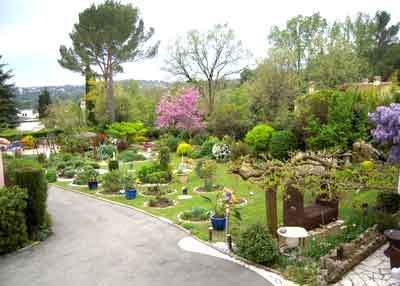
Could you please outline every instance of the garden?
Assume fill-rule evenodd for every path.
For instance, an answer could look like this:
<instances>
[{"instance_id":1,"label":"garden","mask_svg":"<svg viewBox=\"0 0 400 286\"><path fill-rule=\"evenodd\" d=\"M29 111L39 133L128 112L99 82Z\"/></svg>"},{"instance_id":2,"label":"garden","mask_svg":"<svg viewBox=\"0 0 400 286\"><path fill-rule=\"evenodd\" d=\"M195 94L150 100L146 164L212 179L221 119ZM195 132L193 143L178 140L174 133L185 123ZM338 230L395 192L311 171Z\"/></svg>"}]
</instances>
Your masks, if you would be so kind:
<instances>
[{"instance_id":1,"label":"garden","mask_svg":"<svg viewBox=\"0 0 400 286\"><path fill-rule=\"evenodd\" d=\"M227 25L217 25L204 34L194 31L177 40L166 63L167 70L174 75L185 77L185 81L174 82L164 88L144 88L134 81L113 81L113 73L122 72L122 63L139 58L151 58L156 54L159 44L140 50L154 32L133 31L128 38L121 34L104 54L108 59L97 59L98 51L89 52L92 47L106 47L110 43L95 42L114 37L95 34L87 48L79 40L89 35L77 23L71 35L72 49L61 45L59 62L62 67L85 74L85 93L80 102L59 100L45 105L39 100L40 118L46 129L34 132L17 131L11 117L16 115L16 109L8 111L6 121L0 116L0 150L4 149L5 186L0 192L0 253L10 252L51 235L51 216L46 212L47 184L69 191L73 191L123 204L170 221L212 246L239 259L279 273L300 285L327 285L337 282L356 265L387 242L389 230L400 229L400 191L399 174L400 152L400 99L399 76L388 59L387 51L396 54L389 45L383 52L380 42L365 49L343 35L350 33L356 38L358 31L350 30L370 19L361 13L350 28L343 23L328 24L318 13L311 16L292 18L282 30L276 26L270 33L271 48L266 59L254 69L242 68L239 79L229 78L236 73L231 65L239 65L247 53ZM128 21L137 21L137 12L132 6L107 2L80 13L80 17L94 31L109 31L92 22L93 14L124 11L135 14ZM393 42L399 28L387 27L390 14L377 12L373 25L363 30L375 32L369 36L373 44L376 34L391 38L381 42ZM295 47L286 37L292 33L293 23L313 32L297 39L300 44ZM400 260L400 252L391 246L391 263L394 268ZM382 74L385 81L379 76L372 78L373 71ZM111 54L119 46L121 51Z\"/></svg>"}]
</instances>

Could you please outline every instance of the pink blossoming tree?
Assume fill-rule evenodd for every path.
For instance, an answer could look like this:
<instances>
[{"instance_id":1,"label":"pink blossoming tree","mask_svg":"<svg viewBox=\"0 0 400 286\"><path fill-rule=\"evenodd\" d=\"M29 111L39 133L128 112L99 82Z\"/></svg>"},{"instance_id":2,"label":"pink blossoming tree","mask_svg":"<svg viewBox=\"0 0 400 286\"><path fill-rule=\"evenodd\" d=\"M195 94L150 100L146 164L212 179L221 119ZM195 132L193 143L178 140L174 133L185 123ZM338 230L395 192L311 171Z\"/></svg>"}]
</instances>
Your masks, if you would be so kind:
<instances>
[{"instance_id":1,"label":"pink blossoming tree","mask_svg":"<svg viewBox=\"0 0 400 286\"><path fill-rule=\"evenodd\" d=\"M194 89L185 89L181 94L177 96L173 96L167 95L162 97L158 106L156 110L157 116L157 126L160 128L175 128L184 130L191 132L204 128L203 119L203 114L199 111L198 107L198 103L200 95L198 91Z\"/></svg>"}]
</instances>

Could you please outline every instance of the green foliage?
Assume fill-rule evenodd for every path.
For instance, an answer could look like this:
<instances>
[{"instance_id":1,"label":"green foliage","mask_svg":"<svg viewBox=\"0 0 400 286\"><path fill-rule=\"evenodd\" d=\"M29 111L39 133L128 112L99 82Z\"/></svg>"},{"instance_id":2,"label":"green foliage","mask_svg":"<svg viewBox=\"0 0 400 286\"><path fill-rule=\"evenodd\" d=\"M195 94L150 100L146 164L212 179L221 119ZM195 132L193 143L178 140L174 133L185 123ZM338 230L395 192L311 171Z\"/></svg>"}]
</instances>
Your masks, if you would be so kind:
<instances>
[{"instance_id":1,"label":"green foliage","mask_svg":"<svg viewBox=\"0 0 400 286\"><path fill-rule=\"evenodd\" d=\"M200 207L194 207L190 210L184 211L181 216L182 220L199 221L204 221L208 219L209 217L209 212L207 209Z\"/></svg>"},{"instance_id":2,"label":"green foliage","mask_svg":"<svg viewBox=\"0 0 400 286\"><path fill-rule=\"evenodd\" d=\"M151 38L154 32L152 28L148 31L145 30L143 20L140 18L138 9L130 4L124 4L110 0L97 5L93 4L79 14L79 22L74 25L74 30L69 34L72 41L72 49L65 46L60 46L60 54L61 58L58 61L61 66L72 71L84 74L87 69L96 70L101 70L103 79L106 81L107 99L107 113L111 122L115 121L115 115L113 107L114 92L112 86L113 82L112 79L114 74L123 71L122 64L128 62L152 57L157 53L158 47L158 43L150 47L146 46L146 42Z\"/></svg>"},{"instance_id":3,"label":"green foliage","mask_svg":"<svg viewBox=\"0 0 400 286\"><path fill-rule=\"evenodd\" d=\"M178 145L176 153L180 156L187 156L191 154L192 151L193 153L193 148L190 144L183 142Z\"/></svg>"},{"instance_id":4,"label":"green foliage","mask_svg":"<svg viewBox=\"0 0 400 286\"><path fill-rule=\"evenodd\" d=\"M103 175L102 176L102 185L105 192L110 193L116 193L120 191L123 187L122 179L122 175L123 175L121 171L117 169L108 172Z\"/></svg>"},{"instance_id":5,"label":"green foliage","mask_svg":"<svg viewBox=\"0 0 400 286\"><path fill-rule=\"evenodd\" d=\"M139 168L138 173L138 177L142 183L159 184L164 184L170 182L172 179L172 175L170 171L171 170L165 170L158 164L147 164L149 165L144 165Z\"/></svg>"},{"instance_id":6,"label":"green foliage","mask_svg":"<svg viewBox=\"0 0 400 286\"><path fill-rule=\"evenodd\" d=\"M234 160L238 159L243 156L246 156L252 153L252 151L249 145L245 143L241 142L236 142L231 145L231 159Z\"/></svg>"},{"instance_id":7,"label":"green foliage","mask_svg":"<svg viewBox=\"0 0 400 286\"><path fill-rule=\"evenodd\" d=\"M170 155L169 148L167 147L162 147L159 152L159 161L161 169L165 170L169 170L170 159Z\"/></svg>"},{"instance_id":8,"label":"green foliage","mask_svg":"<svg viewBox=\"0 0 400 286\"><path fill-rule=\"evenodd\" d=\"M366 160L367 161L363 161L360 165L363 170L367 172L373 170L375 166L374 162Z\"/></svg>"},{"instance_id":9,"label":"green foliage","mask_svg":"<svg viewBox=\"0 0 400 286\"><path fill-rule=\"evenodd\" d=\"M298 108L297 115L298 122L303 125L303 133L305 134L307 147L313 149L317 150L335 147L347 148L352 146L353 142L359 139L367 140L369 138L368 130L369 126L368 119L368 112L375 108L376 101L370 95L352 91L343 92L337 91L322 91L317 93L309 94L298 99L297 104Z\"/></svg>"},{"instance_id":10,"label":"green foliage","mask_svg":"<svg viewBox=\"0 0 400 286\"><path fill-rule=\"evenodd\" d=\"M119 162L116 160L110 160L108 164L108 167L109 171L115 170L119 169Z\"/></svg>"},{"instance_id":11,"label":"green foliage","mask_svg":"<svg viewBox=\"0 0 400 286\"><path fill-rule=\"evenodd\" d=\"M166 144L170 150L172 152L176 152L178 146L181 140L181 139L172 135L168 135L167 139L166 140Z\"/></svg>"},{"instance_id":12,"label":"green foliage","mask_svg":"<svg viewBox=\"0 0 400 286\"><path fill-rule=\"evenodd\" d=\"M132 150L128 149L130 150L126 150L120 153L119 152L118 158L123 161L126 162L139 161L146 160L146 157L142 154L137 153L137 151L136 150Z\"/></svg>"},{"instance_id":13,"label":"green foliage","mask_svg":"<svg viewBox=\"0 0 400 286\"><path fill-rule=\"evenodd\" d=\"M280 160L284 160L288 159L289 152L295 150L297 146L297 139L294 134L290 131L286 130L282 131L278 131L273 133L271 137L270 142L269 151L272 157Z\"/></svg>"},{"instance_id":14,"label":"green foliage","mask_svg":"<svg viewBox=\"0 0 400 286\"><path fill-rule=\"evenodd\" d=\"M41 165L36 160L32 160L23 158L19 158L7 162L5 169L6 169L5 173L7 185L15 185L16 183L16 173L19 169L28 168L41 168Z\"/></svg>"},{"instance_id":15,"label":"green foliage","mask_svg":"<svg viewBox=\"0 0 400 286\"><path fill-rule=\"evenodd\" d=\"M102 144L104 145L99 146L97 150L98 153L100 157L104 160L108 159L113 157L113 154L117 151L115 146L111 144L105 145L107 144Z\"/></svg>"},{"instance_id":16,"label":"green foliage","mask_svg":"<svg viewBox=\"0 0 400 286\"><path fill-rule=\"evenodd\" d=\"M140 122L116 122L107 127L106 133L110 136L121 139L125 139L129 141L131 143L135 143L145 141L148 130L148 129L144 127L144 124Z\"/></svg>"},{"instance_id":17,"label":"green foliage","mask_svg":"<svg viewBox=\"0 0 400 286\"><path fill-rule=\"evenodd\" d=\"M84 185L89 184L87 183L91 181L95 181L98 179L96 179L99 174L98 173L92 166L88 165L78 170L73 182L75 184L80 185Z\"/></svg>"},{"instance_id":18,"label":"green foliage","mask_svg":"<svg viewBox=\"0 0 400 286\"><path fill-rule=\"evenodd\" d=\"M11 71L5 71L4 68L5 64L0 64L0 100L1 104L0 111L0 131L3 129L15 127L17 119L17 112L15 96L14 87L12 84L7 83L12 77ZM0 54L0 63L2 57Z\"/></svg>"},{"instance_id":19,"label":"green foliage","mask_svg":"<svg viewBox=\"0 0 400 286\"><path fill-rule=\"evenodd\" d=\"M26 217L25 213L27 205L27 200L28 196L27 191L14 186L14 187L0 189L0 228L1 232L0 239L0 253L10 252L24 246L28 241L28 236L26 222Z\"/></svg>"},{"instance_id":20,"label":"green foliage","mask_svg":"<svg viewBox=\"0 0 400 286\"><path fill-rule=\"evenodd\" d=\"M57 173L56 169L52 168L48 169L47 168L46 177L48 182L51 183L56 182L57 180Z\"/></svg>"},{"instance_id":21,"label":"green foliage","mask_svg":"<svg viewBox=\"0 0 400 286\"><path fill-rule=\"evenodd\" d=\"M268 151L269 146L271 137L272 135L275 131L271 126L265 124L261 124L256 126L246 134L245 141L248 144L253 147L257 151L261 152L266 151Z\"/></svg>"},{"instance_id":22,"label":"green foliage","mask_svg":"<svg viewBox=\"0 0 400 286\"><path fill-rule=\"evenodd\" d=\"M39 118L43 118L47 116L48 115L48 111L47 109L50 104L51 104L51 100L50 95L47 89L46 88L39 94L38 101L38 108Z\"/></svg>"},{"instance_id":23,"label":"green foliage","mask_svg":"<svg viewBox=\"0 0 400 286\"><path fill-rule=\"evenodd\" d=\"M36 236L39 231L40 231L40 227L46 224L47 208L47 182L44 171L43 169L25 168L17 170L16 175L16 183L19 187L27 189L28 195L27 205L26 212L26 218L29 237L34 240Z\"/></svg>"},{"instance_id":24,"label":"green foliage","mask_svg":"<svg viewBox=\"0 0 400 286\"><path fill-rule=\"evenodd\" d=\"M65 169L64 169L61 175L65 178L71 179L75 176L76 172L74 168L70 167L69 167Z\"/></svg>"},{"instance_id":25,"label":"green foliage","mask_svg":"<svg viewBox=\"0 0 400 286\"><path fill-rule=\"evenodd\" d=\"M248 227L244 232L240 234L240 238L237 242L237 253L241 256L254 262L266 265L270 265L277 259L278 255L278 251L276 243L270 234L263 225L259 224L253 224Z\"/></svg>"},{"instance_id":26,"label":"green foliage","mask_svg":"<svg viewBox=\"0 0 400 286\"><path fill-rule=\"evenodd\" d=\"M220 142L220 140L218 138L211 136L205 141L204 142L201 147L201 155L203 156L207 156L211 157L212 155L212 148L214 145L215 144Z\"/></svg>"},{"instance_id":27,"label":"green foliage","mask_svg":"<svg viewBox=\"0 0 400 286\"><path fill-rule=\"evenodd\" d=\"M390 213L394 213L400 211L400 194L396 193L386 192L380 192L377 197L376 201L378 206L382 207L384 211Z\"/></svg>"}]
</instances>

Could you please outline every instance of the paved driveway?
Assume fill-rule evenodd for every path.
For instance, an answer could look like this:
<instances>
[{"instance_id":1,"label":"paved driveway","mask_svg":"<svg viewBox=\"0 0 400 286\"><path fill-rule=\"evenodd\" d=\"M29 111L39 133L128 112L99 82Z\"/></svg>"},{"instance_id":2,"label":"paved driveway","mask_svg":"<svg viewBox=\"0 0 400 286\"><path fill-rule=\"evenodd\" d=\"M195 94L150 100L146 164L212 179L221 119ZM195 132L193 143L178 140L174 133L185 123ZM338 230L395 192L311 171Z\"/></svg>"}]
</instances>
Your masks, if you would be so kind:
<instances>
[{"instance_id":1,"label":"paved driveway","mask_svg":"<svg viewBox=\"0 0 400 286\"><path fill-rule=\"evenodd\" d=\"M54 234L46 241L29 250L0 257L0 286L73 286L77 285L88 286L122 286L126 285L139 286L155 286L159 285L180 286L196 285L207 286L216 285L220 286L245 285L271 285L257 274L237 264L217 258L181 250L177 245L179 240L187 235L184 232L168 224L136 211L67 191L52 188L49 192L49 208L54 220Z\"/></svg>"}]
</instances>

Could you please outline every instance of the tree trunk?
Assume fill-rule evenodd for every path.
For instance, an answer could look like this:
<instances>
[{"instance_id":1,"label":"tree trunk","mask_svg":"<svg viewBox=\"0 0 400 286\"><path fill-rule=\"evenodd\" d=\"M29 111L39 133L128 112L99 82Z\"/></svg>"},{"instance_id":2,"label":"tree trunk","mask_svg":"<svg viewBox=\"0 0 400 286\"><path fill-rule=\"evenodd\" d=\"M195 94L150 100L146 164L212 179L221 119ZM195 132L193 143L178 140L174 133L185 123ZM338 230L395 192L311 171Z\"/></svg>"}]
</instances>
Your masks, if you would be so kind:
<instances>
[{"instance_id":1,"label":"tree trunk","mask_svg":"<svg viewBox=\"0 0 400 286\"><path fill-rule=\"evenodd\" d=\"M211 115L213 111L214 105L214 100L213 91L212 80L208 80L208 101L209 115Z\"/></svg>"},{"instance_id":2,"label":"tree trunk","mask_svg":"<svg viewBox=\"0 0 400 286\"><path fill-rule=\"evenodd\" d=\"M114 122L115 121L115 117L113 101L114 94L113 85L113 80L112 71L108 73L106 83L107 104L107 110L108 118L110 122Z\"/></svg>"},{"instance_id":3,"label":"tree trunk","mask_svg":"<svg viewBox=\"0 0 400 286\"><path fill-rule=\"evenodd\" d=\"M266 213L267 225L272 237L277 238L277 201L276 190L272 188L267 188L265 191L265 197Z\"/></svg>"}]
</instances>

